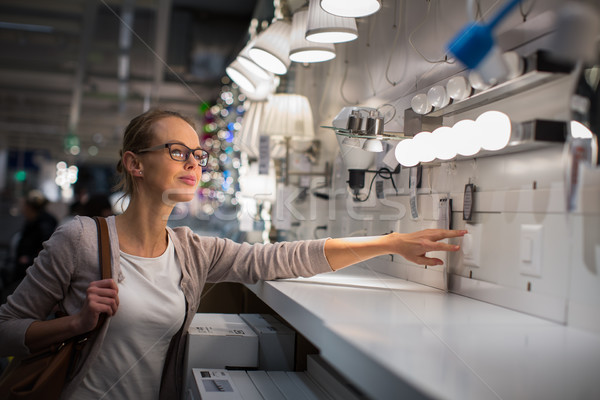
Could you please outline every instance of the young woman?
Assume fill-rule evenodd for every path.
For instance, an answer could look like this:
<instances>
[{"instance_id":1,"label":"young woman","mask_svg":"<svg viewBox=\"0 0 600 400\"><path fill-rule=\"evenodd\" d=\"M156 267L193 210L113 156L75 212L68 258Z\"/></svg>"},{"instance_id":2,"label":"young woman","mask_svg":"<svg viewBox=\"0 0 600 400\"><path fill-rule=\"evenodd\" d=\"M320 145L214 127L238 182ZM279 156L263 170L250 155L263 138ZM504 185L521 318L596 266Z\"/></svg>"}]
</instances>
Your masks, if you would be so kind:
<instances>
[{"instance_id":1,"label":"young woman","mask_svg":"<svg viewBox=\"0 0 600 400\"><path fill-rule=\"evenodd\" d=\"M110 317L89 345L74 377L64 389L62 398L75 399L121 398L166 399L180 398L186 332L198 307L205 282L244 282L313 275L338 269L379 255L395 253L421 265L439 265L443 261L425 256L428 251L456 251L458 246L443 243L438 240L464 235L465 231L429 230L406 234L393 233L364 243L350 243L340 239L328 239L266 244L239 244L227 239L197 236L188 228L169 229L167 222L175 203L192 200L208 155L199 145L199 137L189 119L171 111L151 110L133 119L126 129L118 169L122 176L121 187L130 197L129 206L123 214L108 219L112 256L112 279L100 280L96 226L91 218L78 218L59 228L47 242L20 286L0 309L0 354L21 356L93 329L102 313ZM56 305L69 316L46 320Z\"/></svg>"}]
</instances>

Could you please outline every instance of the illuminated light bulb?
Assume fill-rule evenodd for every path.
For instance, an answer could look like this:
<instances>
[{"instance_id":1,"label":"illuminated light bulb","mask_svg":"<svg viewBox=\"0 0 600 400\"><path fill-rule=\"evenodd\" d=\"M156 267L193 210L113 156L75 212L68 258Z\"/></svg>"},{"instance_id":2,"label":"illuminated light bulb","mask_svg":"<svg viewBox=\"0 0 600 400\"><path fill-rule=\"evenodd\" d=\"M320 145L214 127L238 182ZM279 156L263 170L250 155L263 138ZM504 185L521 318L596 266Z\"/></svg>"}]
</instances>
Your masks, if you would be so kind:
<instances>
[{"instance_id":1,"label":"illuminated light bulb","mask_svg":"<svg viewBox=\"0 0 600 400\"><path fill-rule=\"evenodd\" d=\"M453 129L447 126L443 126L436 129L432 132L432 140L435 154L437 159L444 160L449 160L453 158L457 155L457 144Z\"/></svg>"},{"instance_id":2,"label":"illuminated light bulb","mask_svg":"<svg viewBox=\"0 0 600 400\"><path fill-rule=\"evenodd\" d=\"M476 120L477 128L481 135L481 145L483 149L493 151L500 150L507 146L510 140L512 130L510 118L504 113L497 111L487 111L479 116Z\"/></svg>"},{"instance_id":3,"label":"illuminated light bulb","mask_svg":"<svg viewBox=\"0 0 600 400\"><path fill-rule=\"evenodd\" d=\"M308 41L323 43L339 43L351 41L357 39L358 35L356 22L354 18L347 18L336 16L327 12L320 7L320 0L310 0L309 7L309 16L306 28L305 36Z\"/></svg>"},{"instance_id":4,"label":"illuminated light bulb","mask_svg":"<svg viewBox=\"0 0 600 400\"><path fill-rule=\"evenodd\" d=\"M363 150L375 153L384 151L383 150L383 146L381 141L377 139L370 139L366 140L363 146Z\"/></svg>"},{"instance_id":5,"label":"illuminated light bulb","mask_svg":"<svg viewBox=\"0 0 600 400\"><path fill-rule=\"evenodd\" d=\"M469 74L468 78L471 85L474 89L479 90L485 90L490 88L491 86L490 84L486 83L478 72L474 70L472 70Z\"/></svg>"},{"instance_id":6,"label":"illuminated light bulb","mask_svg":"<svg viewBox=\"0 0 600 400\"><path fill-rule=\"evenodd\" d=\"M378 11L381 7L381 0L321 0L320 4L323 10L331 14L343 17L353 17L357 18L370 15Z\"/></svg>"},{"instance_id":7,"label":"illuminated light bulb","mask_svg":"<svg viewBox=\"0 0 600 400\"><path fill-rule=\"evenodd\" d=\"M433 137L432 133L427 131L423 131L415 135L413 139L413 147L417 153L418 159L422 162L430 162L435 159L435 155L433 143L432 141Z\"/></svg>"},{"instance_id":8,"label":"illuminated light bulb","mask_svg":"<svg viewBox=\"0 0 600 400\"><path fill-rule=\"evenodd\" d=\"M447 82L446 87L446 91L449 97L455 101L463 100L470 96L472 88L470 84L465 77L461 76L457 76L452 78Z\"/></svg>"},{"instance_id":9,"label":"illuminated light bulb","mask_svg":"<svg viewBox=\"0 0 600 400\"><path fill-rule=\"evenodd\" d=\"M508 68L508 72L506 80L510 80L522 75L524 70L524 61L522 57L517 53L513 51L509 51L504 53L503 54L503 58Z\"/></svg>"},{"instance_id":10,"label":"illuminated light bulb","mask_svg":"<svg viewBox=\"0 0 600 400\"><path fill-rule=\"evenodd\" d=\"M579 122L574 120L570 122L570 129L572 138L581 139L591 139L593 138L593 134L586 126Z\"/></svg>"},{"instance_id":11,"label":"illuminated light bulb","mask_svg":"<svg viewBox=\"0 0 600 400\"><path fill-rule=\"evenodd\" d=\"M414 151L413 142L414 139L406 139L399 142L395 150L395 155L397 160L402 166L409 167L413 167L419 163L416 152Z\"/></svg>"},{"instance_id":12,"label":"illuminated light bulb","mask_svg":"<svg viewBox=\"0 0 600 400\"><path fill-rule=\"evenodd\" d=\"M458 143L457 153L464 156L471 156L477 153L481 150L481 140L480 142L481 133L478 131L476 121L466 119L458 122L452 127L453 130Z\"/></svg>"},{"instance_id":13,"label":"illuminated light bulb","mask_svg":"<svg viewBox=\"0 0 600 400\"><path fill-rule=\"evenodd\" d=\"M450 99L448 96L444 87L440 85L437 85L430 88L427 93L427 99L430 104L437 109L442 108L448 105L450 101Z\"/></svg>"},{"instance_id":14,"label":"illuminated light bulb","mask_svg":"<svg viewBox=\"0 0 600 400\"><path fill-rule=\"evenodd\" d=\"M425 114L431 111L432 107L430 103L428 102L427 95L425 94L417 94L412 98L411 103L411 107L415 113L420 114Z\"/></svg>"}]
</instances>

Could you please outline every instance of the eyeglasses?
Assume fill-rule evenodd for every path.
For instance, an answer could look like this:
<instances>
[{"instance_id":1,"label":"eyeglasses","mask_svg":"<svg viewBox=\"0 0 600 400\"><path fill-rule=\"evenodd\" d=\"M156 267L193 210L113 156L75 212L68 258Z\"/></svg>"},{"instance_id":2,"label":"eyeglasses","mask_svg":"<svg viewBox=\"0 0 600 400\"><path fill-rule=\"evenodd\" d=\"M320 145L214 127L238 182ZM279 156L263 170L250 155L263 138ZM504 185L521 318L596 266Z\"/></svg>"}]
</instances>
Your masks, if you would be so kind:
<instances>
[{"instance_id":1,"label":"eyeglasses","mask_svg":"<svg viewBox=\"0 0 600 400\"><path fill-rule=\"evenodd\" d=\"M141 153L155 151L167 148L169 149L169 154L172 159L179 162L186 162L189 158L192 154L194 158L197 161L199 166L203 167L207 165L209 154L204 150L200 148L192 149L183 144L179 143L167 143L159 145L137 151L137 153Z\"/></svg>"}]
</instances>

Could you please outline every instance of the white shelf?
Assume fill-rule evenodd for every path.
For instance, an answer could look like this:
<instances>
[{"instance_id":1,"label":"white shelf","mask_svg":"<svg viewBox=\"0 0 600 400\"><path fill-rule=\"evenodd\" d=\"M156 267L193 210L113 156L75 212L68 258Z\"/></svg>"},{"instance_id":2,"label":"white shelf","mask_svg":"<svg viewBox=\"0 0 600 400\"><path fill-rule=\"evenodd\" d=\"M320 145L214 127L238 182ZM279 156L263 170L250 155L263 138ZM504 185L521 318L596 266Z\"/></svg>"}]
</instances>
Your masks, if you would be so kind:
<instances>
[{"instance_id":1,"label":"white shelf","mask_svg":"<svg viewBox=\"0 0 600 400\"><path fill-rule=\"evenodd\" d=\"M514 311L375 272L358 265L337 272L304 279L262 282L248 287L319 348L322 356L372 399L420 398L461 399L525 399L600 398L600 380L596 379L600 366L600 337L595 335Z\"/></svg>"}]
</instances>

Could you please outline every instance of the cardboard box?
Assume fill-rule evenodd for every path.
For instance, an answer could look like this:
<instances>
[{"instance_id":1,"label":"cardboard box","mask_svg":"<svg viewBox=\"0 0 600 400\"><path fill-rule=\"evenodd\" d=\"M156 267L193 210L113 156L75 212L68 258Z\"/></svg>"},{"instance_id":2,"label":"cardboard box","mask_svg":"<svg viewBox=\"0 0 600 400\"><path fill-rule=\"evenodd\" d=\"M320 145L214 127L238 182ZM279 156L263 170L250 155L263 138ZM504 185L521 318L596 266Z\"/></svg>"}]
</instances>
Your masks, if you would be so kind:
<instances>
[{"instance_id":1,"label":"cardboard box","mask_svg":"<svg viewBox=\"0 0 600 400\"><path fill-rule=\"evenodd\" d=\"M295 341L295 331L285 325L274 317L268 314L240 314L240 316L254 331L258 335L259 345L259 354L258 365L260 370L271 371L290 371L294 370Z\"/></svg>"},{"instance_id":2,"label":"cardboard box","mask_svg":"<svg viewBox=\"0 0 600 400\"><path fill-rule=\"evenodd\" d=\"M186 378L184 383L186 388L191 380L193 368L224 369L230 368L241 369L250 369L258 367L258 336L237 314L202 314L198 313L194 318L188 330L185 363Z\"/></svg>"}]
</instances>

